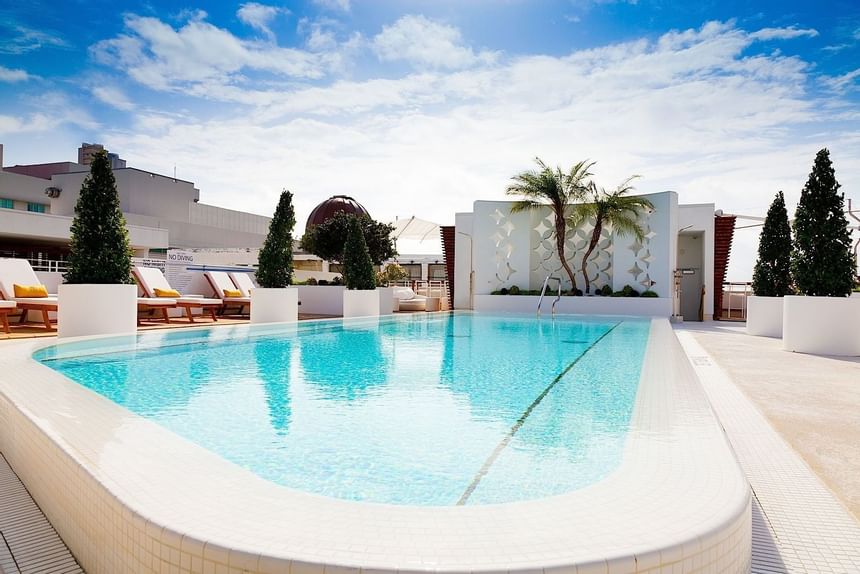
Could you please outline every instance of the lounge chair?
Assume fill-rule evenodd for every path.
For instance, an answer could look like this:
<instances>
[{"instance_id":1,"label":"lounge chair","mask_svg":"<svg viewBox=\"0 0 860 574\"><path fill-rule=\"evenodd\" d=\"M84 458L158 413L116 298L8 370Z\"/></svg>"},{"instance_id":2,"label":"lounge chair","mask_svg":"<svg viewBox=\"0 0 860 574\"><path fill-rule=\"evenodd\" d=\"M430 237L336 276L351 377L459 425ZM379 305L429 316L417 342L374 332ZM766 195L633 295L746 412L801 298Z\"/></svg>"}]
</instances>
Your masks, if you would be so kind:
<instances>
[{"instance_id":1,"label":"lounge chair","mask_svg":"<svg viewBox=\"0 0 860 574\"><path fill-rule=\"evenodd\" d=\"M159 292L163 293L176 292L172 288L162 272L158 268L135 266L131 272L144 293L144 299L156 306L158 299L164 299L173 302L176 307L184 309L189 322L194 323L192 309L197 308L209 313L214 321L217 321L216 312L223 305L220 299L175 295L160 296Z\"/></svg>"},{"instance_id":2,"label":"lounge chair","mask_svg":"<svg viewBox=\"0 0 860 574\"><path fill-rule=\"evenodd\" d=\"M255 286L249 273L235 272L230 272L229 276L235 286L235 288L241 291L243 297L250 297L251 293Z\"/></svg>"},{"instance_id":3,"label":"lounge chair","mask_svg":"<svg viewBox=\"0 0 860 574\"><path fill-rule=\"evenodd\" d=\"M10 328L8 320L8 314L16 309L17 305L15 301L0 300L0 322L2 322L3 328L5 333L10 334Z\"/></svg>"},{"instance_id":4,"label":"lounge chair","mask_svg":"<svg viewBox=\"0 0 860 574\"><path fill-rule=\"evenodd\" d=\"M5 300L15 302L17 308L22 311L19 323L25 323L29 310L41 312L43 321L48 330L54 329L48 313L57 311L58 300L56 295L50 295L44 290L44 295L36 296L16 296L15 287L17 285L20 293L22 288L42 286L28 260L24 259L1 258L0 263L0 296Z\"/></svg>"},{"instance_id":5,"label":"lounge chair","mask_svg":"<svg viewBox=\"0 0 860 574\"><path fill-rule=\"evenodd\" d=\"M426 297L416 294L410 287L393 287L393 296L397 304L397 310L402 311L426 311Z\"/></svg>"},{"instance_id":6,"label":"lounge chair","mask_svg":"<svg viewBox=\"0 0 860 574\"><path fill-rule=\"evenodd\" d=\"M249 295L242 295L243 291L235 285L226 272L220 271L206 271L205 276L216 295L222 302L225 308L231 305L235 305L239 307L239 314L242 314L246 307L250 309L251 300Z\"/></svg>"}]
</instances>

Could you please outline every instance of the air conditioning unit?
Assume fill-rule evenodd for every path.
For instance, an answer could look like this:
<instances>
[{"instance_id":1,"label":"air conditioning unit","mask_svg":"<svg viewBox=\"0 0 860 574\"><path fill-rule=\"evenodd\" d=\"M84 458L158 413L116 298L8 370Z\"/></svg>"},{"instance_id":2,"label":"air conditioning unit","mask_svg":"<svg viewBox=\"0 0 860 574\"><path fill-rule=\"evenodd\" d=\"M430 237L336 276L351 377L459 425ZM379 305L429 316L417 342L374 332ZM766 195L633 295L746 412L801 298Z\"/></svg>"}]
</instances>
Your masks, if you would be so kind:
<instances>
[{"instance_id":1,"label":"air conditioning unit","mask_svg":"<svg viewBox=\"0 0 860 574\"><path fill-rule=\"evenodd\" d=\"M46 195L50 198L58 198L60 195L62 190L61 188L53 187L47 187L45 190L45 195Z\"/></svg>"}]
</instances>

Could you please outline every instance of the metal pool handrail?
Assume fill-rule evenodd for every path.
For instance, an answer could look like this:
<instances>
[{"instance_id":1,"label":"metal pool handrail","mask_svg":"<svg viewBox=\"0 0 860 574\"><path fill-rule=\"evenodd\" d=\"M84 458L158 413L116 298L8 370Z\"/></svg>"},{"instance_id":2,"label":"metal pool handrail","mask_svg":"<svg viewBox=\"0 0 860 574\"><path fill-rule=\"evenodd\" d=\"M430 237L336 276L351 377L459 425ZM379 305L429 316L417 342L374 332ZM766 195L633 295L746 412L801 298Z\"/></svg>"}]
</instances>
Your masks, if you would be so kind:
<instances>
[{"instance_id":1,"label":"metal pool handrail","mask_svg":"<svg viewBox=\"0 0 860 574\"><path fill-rule=\"evenodd\" d=\"M545 278L541 292L537 308L537 315L540 316L541 312L541 307L544 296L550 280L554 280L558 282L558 291L556 299L553 302L551 308L552 315L556 314L555 313L555 309L556 303L560 300L561 296L561 279L550 275Z\"/></svg>"}]
</instances>

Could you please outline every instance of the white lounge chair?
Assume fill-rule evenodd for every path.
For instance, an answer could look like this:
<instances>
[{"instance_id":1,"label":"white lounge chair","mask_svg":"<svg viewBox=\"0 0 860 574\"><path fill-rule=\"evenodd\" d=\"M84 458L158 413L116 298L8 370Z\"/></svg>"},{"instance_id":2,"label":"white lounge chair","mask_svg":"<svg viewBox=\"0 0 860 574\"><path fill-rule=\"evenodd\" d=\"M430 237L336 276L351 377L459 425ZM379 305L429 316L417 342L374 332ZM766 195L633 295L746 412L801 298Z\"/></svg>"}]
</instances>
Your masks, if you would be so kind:
<instances>
[{"instance_id":1,"label":"white lounge chair","mask_svg":"<svg viewBox=\"0 0 860 574\"><path fill-rule=\"evenodd\" d=\"M25 286L34 286L42 284L26 259L1 258L0 263L0 295L5 300L15 302L18 309L23 310L19 323L25 323L29 310L41 312L44 324L50 331L53 327L48 312L56 312L58 303L57 295L53 294L46 297L16 297L14 285Z\"/></svg>"},{"instance_id":2,"label":"white lounge chair","mask_svg":"<svg viewBox=\"0 0 860 574\"><path fill-rule=\"evenodd\" d=\"M155 289L166 291L173 290L162 272L158 268L135 266L132 271L134 278L145 294L145 299L152 304L157 305L158 299L165 299L175 303L175 306L184 309L189 322L194 323L192 309L197 308L210 313L213 321L217 321L216 310L220 309L223 305L220 299L185 296L161 298L157 296Z\"/></svg>"},{"instance_id":3,"label":"white lounge chair","mask_svg":"<svg viewBox=\"0 0 860 574\"><path fill-rule=\"evenodd\" d=\"M426 311L426 297L416 294L410 287L393 287L393 296L397 304L397 310L404 311Z\"/></svg>"},{"instance_id":4,"label":"white lounge chair","mask_svg":"<svg viewBox=\"0 0 860 574\"><path fill-rule=\"evenodd\" d=\"M226 272L220 271L206 271L205 275L216 296L220 298L225 308L229 305L237 305L239 308L239 314L242 314L246 307L250 308L251 300L249 295L237 296L228 296L226 292L239 290L241 292L230 278Z\"/></svg>"},{"instance_id":5,"label":"white lounge chair","mask_svg":"<svg viewBox=\"0 0 860 574\"><path fill-rule=\"evenodd\" d=\"M236 288L242 292L243 297L250 297L252 290L256 287L249 273L235 272L230 272L229 276Z\"/></svg>"}]
</instances>

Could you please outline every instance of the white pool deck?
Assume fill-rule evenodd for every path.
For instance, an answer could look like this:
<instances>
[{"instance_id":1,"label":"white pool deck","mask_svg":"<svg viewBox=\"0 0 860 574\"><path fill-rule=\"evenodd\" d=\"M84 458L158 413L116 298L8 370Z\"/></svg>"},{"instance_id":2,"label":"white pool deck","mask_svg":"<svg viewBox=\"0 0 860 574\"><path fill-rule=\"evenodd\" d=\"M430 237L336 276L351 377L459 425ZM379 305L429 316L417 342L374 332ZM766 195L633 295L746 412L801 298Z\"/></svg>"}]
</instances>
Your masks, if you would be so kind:
<instances>
[{"instance_id":1,"label":"white pool deck","mask_svg":"<svg viewBox=\"0 0 860 574\"><path fill-rule=\"evenodd\" d=\"M832 381L842 376L851 377L856 371L856 363L851 361L833 362L827 358L799 355L782 351L778 341L745 335L743 326L717 323L676 325L676 331L729 438L754 492L752 572L761 574L806 573L854 574L860 572L860 524L791 446L771 425L763 414L708 351L705 344L721 351L723 361L731 360L736 377L755 374L762 368L769 369L771 378L785 385L811 384L813 377ZM833 416L844 409L856 413L860 404L841 404L831 396L830 409ZM860 459L860 445L856 444L840 453L846 459ZM829 448L826 433L818 437L823 449ZM737 363L751 360L752 366L738 370ZM805 376L800 374L810 366L814 369ZM723 354L728 345L732 353ZM789 410L803 409L800 404ZM860 376L852 382L860 385Z\"/></svg>"},{"instance_id":2,"label":"white pool deck","mask_svg":"<svg viewBox=\"0 0 860 574\"><path fill-rule=\"evenodd\" d=\"M0 449L89 574L147 571L290 574L367 574L423 572L510 574L633 574L745 572L749 570L751 533L750 488L666 319L654 320L625 454L618 470L599 483L564 495L534 501L470 507L407 507L336 500L284 488L262 479L79 386L28 357L47 341L5 344L0 359Z\"/></svg>"}]
</instances>

